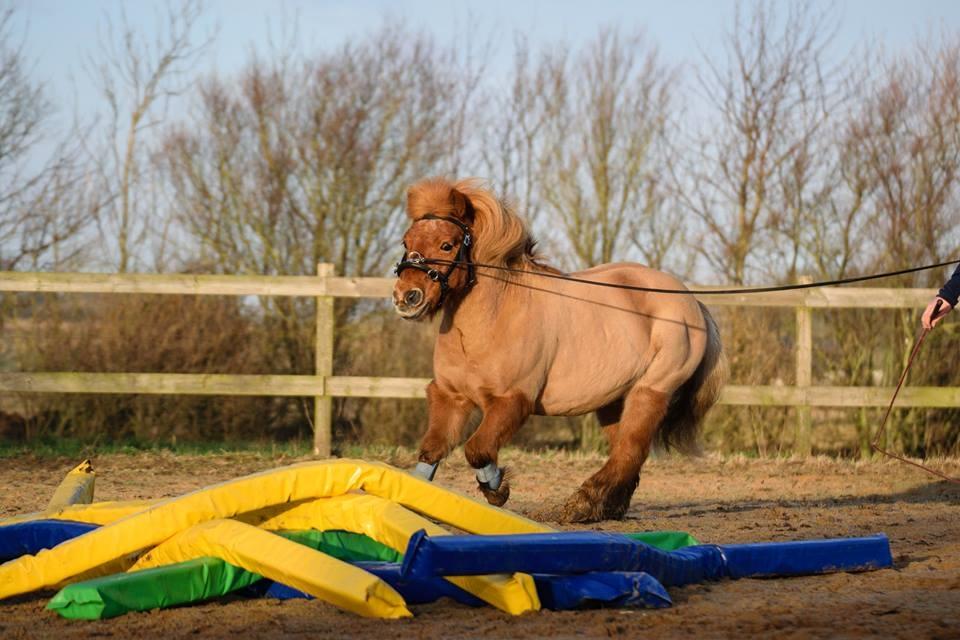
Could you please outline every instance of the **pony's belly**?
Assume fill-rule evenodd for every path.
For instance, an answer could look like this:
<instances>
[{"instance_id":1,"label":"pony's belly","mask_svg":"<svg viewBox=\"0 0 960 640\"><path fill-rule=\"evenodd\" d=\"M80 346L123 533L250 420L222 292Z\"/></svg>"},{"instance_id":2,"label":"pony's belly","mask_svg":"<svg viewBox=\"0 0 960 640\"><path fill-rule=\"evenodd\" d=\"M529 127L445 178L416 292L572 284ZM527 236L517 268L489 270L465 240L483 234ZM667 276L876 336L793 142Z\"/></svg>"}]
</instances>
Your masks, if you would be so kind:
<instances>
[{"instance_id":1,"label":"pony's belly","mask_svg":"<svg viewBox=\"0 0 960 640\"><path fill-rule=\"evenodd\" d=\"M583 328L573 327L572 334L580 336L599 335L590 345L581 340L562 345L548 370L540 396L540 405L545 415L567 416L584 415L623 397L636 383L647 367L652 355L636 348L646 342L646 337L634 331L616 330L603 331L604 325L599 321L592 327Z\"/></svg>"},{"instance_id":2,"label":"pony's belly","mask_svg":"<svg viewBox=\"0 0 960 640\"><path fill-rule=\"evenodd\" d=\"M596 410L624 396L629 389L629 384L623 383L611 386L590 384L590 380L583 380L576 384L548 384L544 389L537 407L537 413L541 415L554 416L577 416L586 414Z\"/></svg>"}]
</instances>

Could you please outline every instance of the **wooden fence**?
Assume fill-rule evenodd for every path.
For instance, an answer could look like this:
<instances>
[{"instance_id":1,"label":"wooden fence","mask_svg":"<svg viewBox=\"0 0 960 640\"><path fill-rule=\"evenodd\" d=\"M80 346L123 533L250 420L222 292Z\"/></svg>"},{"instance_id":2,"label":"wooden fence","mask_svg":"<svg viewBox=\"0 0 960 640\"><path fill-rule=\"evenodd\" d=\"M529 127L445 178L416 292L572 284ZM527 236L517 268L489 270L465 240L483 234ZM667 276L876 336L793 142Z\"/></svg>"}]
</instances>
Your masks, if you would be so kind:
<instances>
[{"instance_id":1,"label":"wooden fence","mask_svg":"<svg viewBox=\"0 0 960 640\"><path fill-rule=\"evenodd\" d=\"M31 393L100 393L280 396L308 396L316 398L314 452L325 457L331 453L331 403L333 397L424 398L427 379L338 376L333 373L334 298L389 298L394 280L389 278L352 278L335 276L332 265L320 264L316 276L246 276L0 272L0 292L115 293L317 297L316 375L153 374L53 372L0 372L0 392ZM816 386L812 384L812 310L830 308L922 308L936 292L931 289L895 289L832 287L766 293L709 295L701 298L711 306L782 307L795 308L797 333L796 386L764 386L726 385L719 402L730 405L791 406L799 409L795 453L811 452L811 407L886 407L893 387ZM897 407L960 407L960 388L906 387L898 395ZM690 287L695 291L711 287Z\"/></svg>"}]
</instances>

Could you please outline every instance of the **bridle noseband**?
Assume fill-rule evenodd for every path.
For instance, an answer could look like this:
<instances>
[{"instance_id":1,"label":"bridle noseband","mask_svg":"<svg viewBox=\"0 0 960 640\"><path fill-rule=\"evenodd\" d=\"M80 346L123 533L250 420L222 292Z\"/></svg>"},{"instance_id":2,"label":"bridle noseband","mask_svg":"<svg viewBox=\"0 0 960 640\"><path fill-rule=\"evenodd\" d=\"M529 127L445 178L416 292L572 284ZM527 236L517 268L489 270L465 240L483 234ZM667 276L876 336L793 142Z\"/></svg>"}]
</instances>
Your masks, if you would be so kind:
<instances>
[{"instance_id":1,"label":"bridle noseband","mask_svg":"<svg viewBox=\"0 0 960 640\"><path fill-rule=\"evenodd\" d=\"M404 270L413 268L424 273L432 280L439 283L441 292L437 305L441 306L449 289L449 278L455 269L462 264L466 265L468 278L466 287L470 288L476 282L475 269L470 257L470 249L473 243L471 230L465 223L453 217L428 214L417 220L440 220L448 222L460 228L463 233L463 237L453 261L427 259L417 252L405 253L401 260L395 265L394 273L399 277ZM448 269L443 273L428 265L433 264L449 264Z\"/></svg>"}]
</instances>

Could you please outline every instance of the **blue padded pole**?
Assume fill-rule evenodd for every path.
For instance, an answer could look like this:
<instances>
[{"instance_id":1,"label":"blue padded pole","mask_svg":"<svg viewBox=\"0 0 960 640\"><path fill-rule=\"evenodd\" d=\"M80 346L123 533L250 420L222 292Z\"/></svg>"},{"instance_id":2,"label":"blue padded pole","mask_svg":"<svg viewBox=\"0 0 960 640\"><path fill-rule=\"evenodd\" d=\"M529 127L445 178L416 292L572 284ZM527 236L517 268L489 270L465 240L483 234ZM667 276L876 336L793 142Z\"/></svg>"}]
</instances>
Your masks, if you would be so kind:
<instances>
[{"instance_id":1,"label":"blue padded pole","mask_svg":"<svg viewBox=\"0 0 960 640\"><path fill-rule=\"evenodd\" d=\"M873 570L893 566L888 537L880 534L867 537L801 541L775 543L724 545L720 547L726 557L731 578L807 575L843 571L851 572Z\"/></svg>"},{"instance_id":2,"label":"blue padded pole","mask_svg":"<svg viewBox=\"0 0 960 640\"><path fill-rule=\"evenodd\" d=\"M862 538L741 545L698 545L670 552L665 552L618 534L594 532L568 532L495 536L447 536L432 538L419 531L411 539L404 557L403 574L408 576L467 575L512 572L563 574L575 574L599 571L644 571L666 586L675 586L730 577L796 575L837 571L855 571L892 566L888 539L883 534Z\"/></svg>"},{"instance_id":3,"label":"blue padded pole","mask_svg":"<svg viewBox=\"0 0 960 640\"><path fill-rule=\"evenodd\" d=\"M554 610L571 610L593 605L600 605L610 607L630 607L663 608L672 606L672 600L664 587L654 577L642 572L594 572L580 575L559 575L533 574L538 594L543 608Z\"/></svg>"},{"instance_id":4,"label":"blue padded pole","mask_svg":"<svg viewBox=\"0 0 960 640\"><path fill-rule=\"evenodd\" d=\"M618 534L597 532L568 532L490 536L447 536L431 538L421 531L412 536L404 556L403 573L408 576L451 575L468 575L519 572L539 574L577 574L593 572L646 572L666 586L685 584L726 577L723 559L719 549L707 546L691 547L668 553Z\"/></svg>"},{"instance_id":5,"label":"blue padded pole","mask_svg":"<svg viewBox=\"0 0 960 640\"><path fill-rule=\"evenodd\" d=\"M28 521L0 527L0 562L5 562L19 557L23 555L34 555L44 549L51 549L61 543L97 528L97 525L71 521L50 519Z\"/></svg>"},{"instance_id":6,"label":"blue padded pole","mask_svg":"<svg viewBox=\"0 0 960 640\"><path fill-rule=\"evenodd\" d=\"M643 573L595 573L571 576L545 575L533 575L542 606L552 610L569 610L591 605L661 608L672 606L672 601L663 586L650 576ZM355 565L380 577L400 593L408 604L420 604L433 602L442 597L448 597L460 603L472 606L484 606L484 602L440 577L414 578L404 578L401 574L401 565L387 562L356 562ZM282 599L311 598L308 594L280 583L264 579L247 588L247 592L253 595Z\"/></svg>"},{"instance_id":7,"label":"blue padded pole","mask_svg":"<svg viewBox=\"0 0 960 640\"><path fill-rule=\"evenodd\" d=\"M416 578L406 579L401 576L400 564L384 562L357 562L351 563L381 578L397 591L408 604L420 604L433 602L442 597L448 597L458 602L471 606L486 606L485 602L440 577ZM265 579L248 588L253 594L273 598L280 599L313 598L307 594L299 590L280 583Z\"/></svg>"}]
</instances>

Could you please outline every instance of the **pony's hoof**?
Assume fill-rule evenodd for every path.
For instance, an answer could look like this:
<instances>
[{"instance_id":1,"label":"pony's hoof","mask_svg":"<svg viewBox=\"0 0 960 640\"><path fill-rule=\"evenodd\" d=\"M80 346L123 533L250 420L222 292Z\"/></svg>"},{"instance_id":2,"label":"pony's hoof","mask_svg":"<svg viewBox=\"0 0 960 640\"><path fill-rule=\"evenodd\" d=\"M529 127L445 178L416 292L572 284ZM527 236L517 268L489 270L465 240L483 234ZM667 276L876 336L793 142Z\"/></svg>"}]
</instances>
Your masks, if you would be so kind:
<instances>
[{"instance_id":1,"label":"pony's hoof","mask_svg":"<svg viewBox=\"0 0 960 640\"><path fill-rule=\"evenodd\" d=\"M538 508L528 514L529 518L535 521L545 523L560 523L561 511L562 506L557 504L552 504Z\"/></svg>"},{"instance_id":2,"label":"pony's hoof","mask_svg":"<svg viewBox=\"0 0 960 640\"><path fill-rule=\"evenodd\" d=\"M586 492L581 489L568 498L564 504L557 509L555 516L555 521L562 524L577 523L587 523L599 521L603 519L601 505L597 503L588 496Z\"/></svg>"},{"instance_id":3,"label":"pony's hoof","mask_svg":"<svg viewBox=\"0 0 960 640\"><path fill-rule=\"evenodd\" d=\"M595 496L591 496L590 492L580 489L575 493L559 508L556 521L561 524L576 523L590 523L605 520L622 520L629 506L629 495L625 501L608 495L606 499L599 499Z\"/></svg>"},{"instance_id":4,"label":"pony's hoof","mask_svg":"<svg viewBox=\"0 0 960 640\"><path fill-rule=\"evenodd\" d=\"M507 501L510 495L510 487L508 482L504 479L497 490L491 489L488 483L478 482L479 489L490 504L499 507L503 506Z\"/></svg>"}]
</instances>

